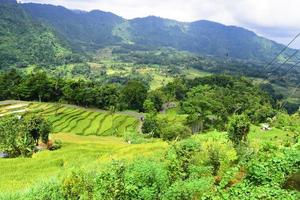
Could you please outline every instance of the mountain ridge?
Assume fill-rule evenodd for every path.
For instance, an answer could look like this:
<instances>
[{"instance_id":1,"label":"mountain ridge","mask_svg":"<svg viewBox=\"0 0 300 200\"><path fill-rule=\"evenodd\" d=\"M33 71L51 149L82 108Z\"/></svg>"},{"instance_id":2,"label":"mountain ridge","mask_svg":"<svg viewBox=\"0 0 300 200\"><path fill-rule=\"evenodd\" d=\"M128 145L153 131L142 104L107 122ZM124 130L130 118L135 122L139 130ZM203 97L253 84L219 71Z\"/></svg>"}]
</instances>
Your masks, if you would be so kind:
<instances>
[{"instance_id":1,"label":"mountain ridge","mask_svg":"<svg viewBox=\"0 0 300 200\"><path fill-rule=\"evenodd\" d=\"M146 49L173 48L179 51L186 51L197 55L218 57L225 59L238 59L256 62L265 63L274 58L285 46L260 36L254 32L238 26L229 26L216 22L205 20L199 20L192 22L182 22L175 20L154 16L143 17L131 19L125 19L111 12L107 12L99 10L94 10L87 12L68 9L62 6L56 6L49 4L23 3L17 3L13 0L1 0L0 5L8 4L12 7L16 7L30 17L31 23L46 27L54 33L59 40L64 42L74 52L82 54L92 54L103 48L117 46L124 46L128 45L140 47ZM283 60L293 53L294 49L288 49L277 61ZM12 17L15 13L6 13ZM28 22L20 20L23 25ZM6 18L3 14L1 18ZM11 26L17 26L16 23Z\"/></svg>"},{"instance_id":2,"label":"mountain ridge","mask_svg":"<svg viewBox=\"0 0 300 200\"><path fill-rule=\"evenodd\" d=\"M182 22L175 20L154 16L142 17L131 19L126 19L113 13L99 10L94 10L87 12L77 12L68 9L62 6L55 6L47 4L24 3L20 5L34 18L50 25L68 41L72 45L74 49L86 51L94 51L109 46L122 45L127 44L154 47L156 48L165 47L170 47L182 51L186 51L202 55L207 55L221 57L228 57L246 60L253 60L265 62L274 57L284 46L276 42L257 35L256 33L242 27L234 26L228 26L220 23L207 20L199 20L192 22ZM280 59L286 58L291 53L292 49L289 49Z\"/></svg>"}]
</instances>

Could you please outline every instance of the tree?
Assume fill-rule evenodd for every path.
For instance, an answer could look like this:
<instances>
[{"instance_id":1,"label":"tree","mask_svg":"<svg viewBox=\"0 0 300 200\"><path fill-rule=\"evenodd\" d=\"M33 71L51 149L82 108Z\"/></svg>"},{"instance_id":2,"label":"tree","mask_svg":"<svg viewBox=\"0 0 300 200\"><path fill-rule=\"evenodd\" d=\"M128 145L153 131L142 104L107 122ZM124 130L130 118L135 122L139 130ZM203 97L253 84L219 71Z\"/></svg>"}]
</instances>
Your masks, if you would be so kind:
<instances>
[{"instance_id":1,"label":"tree","mask_svg":"<svg viewBox=\"0 0 300 200\"><path fill-rule=\"evenodd\" d=\"M247 116L243 114L241 115L233 115L229 122L228 127L228 136L235 146L237 146L243 142L245 142L247 141L247 137L250 130L250 122Z\"/></svg>"},{"instance_id":2,"label":"tree","mask_svg":"<svg viewBox=\"0 0 300 200\"><path fill-rule=\"evenodd\" d=\"M9 157L16 157L21 155L26 157L31 155L35 146L34 141L26 126L23 121L20 121L17 117L13 116L9 116L5 117L1 117L0 120L0 151L2 151L8 153Z\"/></svg>"},{"instance_id":3,"label":"tree","mask_svg":"<svg viewBox=\"0 0 300 200\"><path fill-rule=\"evenodd\" d=\"M199 113L200 114L191 114L187 117L186 124L187 125L189 126L192 132L193 133L202 132L204 128L204 123L205 117Z\"/></svg>"},{"instance_id":4,"label":"tree","mask_svg":"<svg viewBox=\"0 0 300 200\"><path fill-rule=\"evenodd\" d=\"M160 131L161 133L160 127L158 121L158 120L155 113L149 113L151 114L147 114L142 126L142 132L145 134L152 134L154 138L155 137L160 137Z\"/></svg>"},{"instance_id":5,"label":"tree","mask_svg":"<svg viewBox=\"0 0 300 200\"><path fill-rule=\"evenodd\" d=\"M146 99L143 105L144 109L145 112L150 113L156 113L157 111L154 104L150 99Z\"/></svg>"},{"instance_id":6,"label":"tree","mask_svg":"<svg viewBox=\"0 0 300 200\"><path fill-rule=\"evenodd\" d=\"M160 138L162 138L164 140L168 140L168 141L180 139L184 139L192 135L191 132L191 130L187 127L180 124L169 124L165 126L162 126L161 129Z\"/></svg>"},{"instance_id":7,"label":"tree","mask_svg":"<svg viewBox=\"0 0 300 200\"><path fill-rule=\"evenodd\" d=\"M48 101L52 99L55 95L54 94L55 88L55 84L51 82L52 80L47 76L46 72L38 69L35 70L35 71L28 76L24 82L24 83L27 89L28 88L30 96L27 100L38 100L39 102L44 101Z\"/></svg>"},{"instance_id":8,"label":"tree","mask_svg":"<svg viewBox=\"0 0 300 200\"><path fill-rule=\"evenodd\" d=\"M45 144L47 144L49 139L49 135L52 130L52 126L50 122L46 120L43 120L39 127L40 134L42 142Z\"/></svg>"},{"instance_id":9,"label":"tree","mask_svg":"<svg viewBox=\"0 0 300 200\"><path fill-rule=\"evenodd\" d=\"M151 101L153 103L156 110L158 112L162 110L162 108L164 101L166 98L164 93L160 90L157 90L149 92L147 99Z\"/></svg>"},{"instance_id":10,"label":"tree","mask_svg":"<svg viewBox=\"0 0 300 200\"><path fill-rule=\"evenodd\" d=\"M42 140L42 142L46 144L48 141L50 131L51 133L52 128L51 124L45 119L38 115L33 115L35 116L31 116L26 120L26 124L28 132L30 133L36 144L37 147L40 137Z\"/></svg>"},{"instance_id":11,"label":"tree","mask_svg":"<svg viewBox=\"0 0 300 200\"><path fill-rule=\"evenodd\" d=\"M142 111L143 109L143 104L146 99L147 95L147 89L145 85L142 82L138 81L129 81L125 86L121 92L121 103L126 104L127 109L130 109Z\"/></svg>"}]
</instances>

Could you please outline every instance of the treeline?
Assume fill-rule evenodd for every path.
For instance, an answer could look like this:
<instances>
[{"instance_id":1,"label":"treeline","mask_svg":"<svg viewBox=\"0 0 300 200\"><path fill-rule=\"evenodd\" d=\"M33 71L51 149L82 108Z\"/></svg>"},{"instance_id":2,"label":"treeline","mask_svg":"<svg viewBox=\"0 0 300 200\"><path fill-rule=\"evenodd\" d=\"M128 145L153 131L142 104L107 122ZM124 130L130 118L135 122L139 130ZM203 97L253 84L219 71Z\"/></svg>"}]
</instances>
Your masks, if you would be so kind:
<instances>
[{"instance_id":1,"label":"treeline","mask_svg":"<svg viewBox=\"0 0 300 200\"><path fill-rule=\"evenodd\" d=\"M147 112L152 117L147 117L145 123L151 126L151 128L145 128L148 132L159 131L159 126L155 116L162 110L167 109L166 106L173 103L177 105L177 113L188 115L185 126L190 128L194 132L198 132L211 129L215 129L224 130L229 118L235 114L246 114L252 123L259 123L264 122L275 115L278 102L276 94L271 94L273 98L268 93L273 91L268 85L268 90L263 91L258 87L253 85L249 79L217 75L190 80L183 78L178 78L165 86L151 92L147 85L143 82L136 80L129 80L122 84L116 83L106 83L94 81L61 78L50 76L43 70L35 70L28 74L23 74L15 70L11 70L0 74L0 100L14 99L32 101L55 102L61 102L88 107L95 107L103 109L111 109L111 106L118 110L122 110L126 109ZM184 127L180 127L182 132L186 132ZM162 127L169 127L164 122Z\"/></svg>"},{"instance_id":2,"label":"treeline","mask_svg":"<svg viewBox=\"0 0 300 200\"><path fill-rule=\"evenodd\" d=\"M265 68L264 69L265 63L263 63L251 60L240 60L231 58L230 56L223 58L204 56L195 55L190 53L177 51L173 49L169 48L163 48L147 50L142 49L136 49L126 46L122 47L114 48L113 52L121 61L128 62L134 62L138 64L160 65L173 67L177 66L184 67L189 67L213 73L217 74L221 74L225 73L231 75L240 75L265 79L270 80L270 82L278 85L285 86L291 84L296 86L300 79L300 71L298 68L294 68L286 75L287 70L291 68L294 64L287 64L283 66L275 71L271 68L273 67ZM275 63L274 68L280 64Z\"/></svg>"},{"instance_id":3,"label":"treeline","mask_svg":"<svg viewBox=\"0 0 300 200\"><path fill-rule=\"evenodd\" d=\"M11 70L6 72L0 73L0 100L14 99L32 101L55 102L63 102L88 107L95 107L103 109L108 109L112 106L120 110L125 109L137 110L142 111L143 109L143 103L147 96L148 89L145 84L139 81L129 81L123 85L115 83L108 83L108 84L79 79L80 80L68 79L49 76L46 71L38 69L28 74L21 73L16 70Z\"/></svg>"},{"instance_id":4,"label":"treeline","mask_svg":"<svg viewBox=\"0 0 300 200\"><path fill-rule=\"evenodd\" d=\"M154 108L156 104L147 99L145 102L145 109L149 113L146 118L142 128L143 132L147 134L151 134L155 137L159 137L168 140L172 140L178 138L186 138L192 133L196 133L216 129L223 131L225 130L230 118L234 115L245 115L249 122L257 124L267 121L275 116L277 112L276 108L277 104L276 99L272 99L268 93L263 91L258 87L253 85L251 81L244 78L238 78L226 76L214 76L198 78L191 80L177 79L155 92L161 91L159 96L163 102L177 102L177 113L187 116L186 120L181 124L162 120L157 114L158 110Z\"/></svg>"}]
</instances>

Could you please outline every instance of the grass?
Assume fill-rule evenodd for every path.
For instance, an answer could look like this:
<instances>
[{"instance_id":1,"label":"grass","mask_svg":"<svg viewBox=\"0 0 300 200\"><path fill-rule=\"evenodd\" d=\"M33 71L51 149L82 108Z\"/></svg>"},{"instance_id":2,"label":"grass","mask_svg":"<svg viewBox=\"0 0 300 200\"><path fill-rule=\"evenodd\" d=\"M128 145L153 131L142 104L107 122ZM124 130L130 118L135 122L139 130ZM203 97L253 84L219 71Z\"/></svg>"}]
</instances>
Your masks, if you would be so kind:
<instances>
[{"instance_id":1,"label":"grass","mask_svg":"<svg viewBox=\"0 0 300 200\"><path fill-rule=\"evenodd\" d=\"M129 160L141 156L153 156L154 158L158 158L168 145L163 142L158 142L143 144L126 144L122 138L112 137L86 136L81 136L73 134L63 133L59 133L50 135L52 140L58 139L62 141L63 145L61 149L54 151L46 151L34 154L32 158L0 159L0 165L1 171L6 172L0 174L0 192L12 192L26 189L35 184L49 179L49 177L58 177L73 169L97 170L101 170L101 166L113 160L120 159Z\"/></svg>"},{"instance_id":2,"label":"grass","mask_svg":"<svg viewBox=\"0 0 300 200\"><path fill-rule=\"evenodd\" d=\"M34 154L32 158L0 159L0 170L5 173L0 173L0 193L15 192L25 190L34 185L47 180L52 177L60 177L74 169L82 169L86 171L97 171L103 169L103 166L114 160L124 160L128 162L139 157L150 157L155 159L159 159L163 158L164 153L168 146L168 144L159 140L155 140L151 143L137 144L127 144L123 138L111 136L112 135L119 136L128 129L135 129L140 126L137 113L118 113L111 115L104 111L99 111L95 109L86 109L73 106L64 106L59 109L56 116L56 110L54 104L44 103L29 103L25 106L21 106L20 109L26 109L27 112L33 112L42 114L54 123L54 134L49 135L51 140L61 140L63 145L61 149L54 151L45 151ZM226 132L210 131L210 132L192 136L193 139L201 143L202 150L199 154L199 162L203 162L207 160L208 150L211 146L218 147L224 160L220 167L220 175L226 171L233 161L237 158L235 150L227 138ZM248 138L250 145L257 150L266 142L271 143L276 146L285 145L293 137L294 133L288 130L285 131L275 128L269 131L263 131L260 127L252 125ZM176 109L170 109L163 114L159 114L159 118L166 120L172 123L184 123L186 116L177 114ZM0 106L0 113L8 113L17 109L12 104L8 104Z\"/></svg>"},{"instance_id":3,"label":"grass","mask_svg":"<svg viewBox=\"0 0 300 200\"><path fill-rule=\"evenodd\" d=\"M0 111L1 114L8 114L19 109L25 110L25 114L32 113L41 114L53 123L53 134L50 135L52 141L57 140L61 140L63 144L61 149L54 151L45 151L34 154L32 158L0 159L0 167L1 171L6 173L0 173L0 192L13 192L26 189L39 182L48 180L51 177L58 177L75 168L79 168L89 170L101 170L101 166L113 160L119 159L123 159L128 161L139 156L153 156L155 159L162 155L162 151L167 147L166 143L160 141L144 144L127 144L123 138L110 136L112 135L121 136L128 130L136 130L140 123L136 114L118 113L111 115L107 112L94 109L88 109L67 105L62 106L58 111L52 103L9 103L1 104ZM105 135L107 137L100 137Z\"/></svg>"}]
</instances>

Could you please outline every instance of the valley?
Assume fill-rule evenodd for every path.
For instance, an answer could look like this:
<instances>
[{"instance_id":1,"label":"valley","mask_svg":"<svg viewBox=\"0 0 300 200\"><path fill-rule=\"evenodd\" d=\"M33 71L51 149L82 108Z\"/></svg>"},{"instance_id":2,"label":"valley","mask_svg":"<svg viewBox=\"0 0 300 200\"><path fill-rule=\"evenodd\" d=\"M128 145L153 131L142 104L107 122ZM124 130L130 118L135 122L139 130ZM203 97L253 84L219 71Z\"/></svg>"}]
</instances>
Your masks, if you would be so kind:
<instances>
[{"instance_id":1,"label":"valley","mask_svg":"<svg viewBox=\"0 0 300 200\"><path fill-rule=\"evenodd\" d=\"M242 200L255 199L270 200L279 199L298 200L300 196L300 86L299 50L291 48L291 44L300 39L300 33L285 45L263 37L250 30L241 27L205 20L183 21L153 16L126 19L114 13L94 9L87 11L67 8L57 5L34 3L30 1L0 0L0 200L142 200ZM81 5L97 5L91 2L75 1Z\"/></svg>"}]
</instances>

